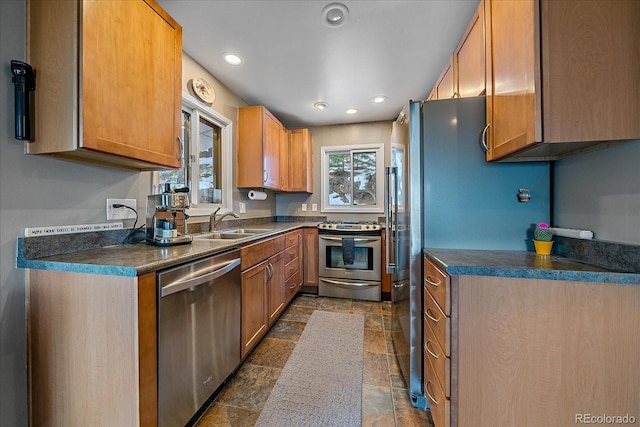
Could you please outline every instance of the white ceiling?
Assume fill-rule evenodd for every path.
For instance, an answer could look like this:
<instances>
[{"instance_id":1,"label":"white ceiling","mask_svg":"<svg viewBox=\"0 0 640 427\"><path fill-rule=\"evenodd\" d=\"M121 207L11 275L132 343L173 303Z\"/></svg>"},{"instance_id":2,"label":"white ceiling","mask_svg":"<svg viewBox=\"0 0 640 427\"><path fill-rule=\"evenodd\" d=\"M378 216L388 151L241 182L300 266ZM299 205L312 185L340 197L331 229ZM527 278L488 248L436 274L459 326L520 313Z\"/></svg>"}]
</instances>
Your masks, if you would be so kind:
<instances>
[{"instance_id":1,"label":"white ceiling","mask_svg":"<svg viewBox=\"0 0 640 427\"><path fill-rule=\"evenodd\" d=\"M406 101L425 99L456 46L480 0L439 0L341 1L349 10L346 22L337 28L324 23L323 9L333 0L237 0L233 1L179 0L158 0L159 4L183 26L183 50L250 105L263 104L289 128L342 123L352 123L395 119ZM241 66L231 66L222 61L225 52L233 52L245 59ZM318 101L328 102L329 107L321 112L312 106ZM375 104L370 100L377 95L387 96L385 103ZM356 115L344 114L347 108L359 109Z\"/></svg>"}]
</instances>

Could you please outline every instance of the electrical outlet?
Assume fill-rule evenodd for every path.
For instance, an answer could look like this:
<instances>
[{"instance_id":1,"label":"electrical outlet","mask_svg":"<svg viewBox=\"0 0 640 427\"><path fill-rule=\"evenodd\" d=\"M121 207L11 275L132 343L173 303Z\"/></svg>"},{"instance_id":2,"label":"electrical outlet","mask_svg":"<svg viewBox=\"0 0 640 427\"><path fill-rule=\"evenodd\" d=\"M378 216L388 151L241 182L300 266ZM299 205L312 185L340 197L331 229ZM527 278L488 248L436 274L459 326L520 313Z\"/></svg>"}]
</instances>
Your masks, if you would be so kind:
<instances>
[{"instance_id":1,"label":"electrical outlet","mask_svg":"<svg viewBox=\"0 0 640 427\"><path fill-rule=\"evenodd\" d=\"M311 205L312 211L316 212L314 211L317 211L318 207L316 203L314 203Z\"/></svg>"},{"instance_id":2,"label":"electrical outlet","mask_svg":"<svg viewBox=\"0 0 640 427\"><path fill-rule=\"evenodd\" d=\"M125 207L114 208L113 205L115 204L119 204L127 206L137 211L137 199L111 199L107 198L106 201L106 212L107 220L135 219L136 215L134 211Z\"/></svg>"},{"instance_id":3,"label":"electrical outlet","mask_svg":"<svg viewBox=\"0 0 640 427\"><path fill-rule=\"evenodd\" d=\"M303 203L301 207L301 210L304 212L308 211L307 210L307 204L305 203Z\"/></svg>"}]
</instances>

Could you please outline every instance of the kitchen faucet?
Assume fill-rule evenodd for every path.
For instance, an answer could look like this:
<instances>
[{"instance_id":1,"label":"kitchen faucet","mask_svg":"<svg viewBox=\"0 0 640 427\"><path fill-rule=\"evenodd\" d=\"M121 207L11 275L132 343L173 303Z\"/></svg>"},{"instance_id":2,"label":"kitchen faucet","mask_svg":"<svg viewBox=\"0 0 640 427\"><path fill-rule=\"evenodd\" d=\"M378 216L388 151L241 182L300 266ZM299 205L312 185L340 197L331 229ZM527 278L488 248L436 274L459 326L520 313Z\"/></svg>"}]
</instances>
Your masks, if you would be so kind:
<instances>
[{"instance_id":1,"label":"kitchen faucet","mask_svg":"<svg viewBox=\"0 0 640 427\"><path fill-rule=\"evenodd\" d=\"M210 214L210 231L213 232L219 224L224 217L228 216L232 216L235 218L240 218L240 216L236 213L231 211L224 213L218 218L216 218L217 214L221 208L219 206L214 212Z\"/></svg>"}]
</instances>

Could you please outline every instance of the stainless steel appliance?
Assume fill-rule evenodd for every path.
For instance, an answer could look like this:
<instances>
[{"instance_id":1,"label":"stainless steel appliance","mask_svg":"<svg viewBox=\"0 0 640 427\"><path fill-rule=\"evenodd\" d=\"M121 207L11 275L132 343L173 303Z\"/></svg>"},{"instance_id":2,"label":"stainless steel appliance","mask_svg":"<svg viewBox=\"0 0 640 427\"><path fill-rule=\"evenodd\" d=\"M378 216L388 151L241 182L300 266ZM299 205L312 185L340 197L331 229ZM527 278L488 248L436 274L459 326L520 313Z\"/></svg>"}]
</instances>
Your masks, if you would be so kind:
<instances>
[{"instance_id":1,"label":"stainless steel appliance","mask_svg":"<svg viewBox=\"0 0 640 427\"><path fill-rule=\"evenodd\" d=\"M528 231L533 223L549 221L550 182L548 162L520 163L486 163L484 153L480 148L480 136L485 126L485 97L408 103L392 127L392 164L386 171L385 197L387 232L387 270L392 276L392 341L413 405L419 407L427 407L423 386L423 288L422 284L423 248L486 249L528 250ZM518 203L517 193L523 188L527 188L532 196L528 203Z\"/></svg>"},{"instance_id":2,"label":"stainless steel appliance","mask_svg":"<svg viewBox=\"0 0 640 427\"><path fill-rule=\"evenodd\" d=\"M161 194L148 195L147 199L146 216L146 243L161 246L167 246L183 244L187 244L192 242L192 236L187 235L187 216L186 211L189 207L188 188L176 190L181 192L165 192ZM179 227L182 227L182 235L179 231Z\"/></svg>"},{"instance_id":3,"label":"stainless steel appliance","mask_svg":"<svg viewBox=\"0 0 640 427\"><path fill-rule=\"evenodd\" d=\"M381 238L380 231L381 227L378 223L370 221L329 221L319 225L319 280L318 295L324 296L376 301L381 301Z\"/></svg>"},{"instance_id":4,"label":"stainless steel appliance","mask_svg":"<svg viewBox=\"0 0 640 427\"><path fill-rule=\"evenodd\" d=\"M223 382L240 365L241 279L239 250L228 252L164 271L158 273L158 421L159 427L183 426L190 420Z\"/></svg>"}]
</instances>

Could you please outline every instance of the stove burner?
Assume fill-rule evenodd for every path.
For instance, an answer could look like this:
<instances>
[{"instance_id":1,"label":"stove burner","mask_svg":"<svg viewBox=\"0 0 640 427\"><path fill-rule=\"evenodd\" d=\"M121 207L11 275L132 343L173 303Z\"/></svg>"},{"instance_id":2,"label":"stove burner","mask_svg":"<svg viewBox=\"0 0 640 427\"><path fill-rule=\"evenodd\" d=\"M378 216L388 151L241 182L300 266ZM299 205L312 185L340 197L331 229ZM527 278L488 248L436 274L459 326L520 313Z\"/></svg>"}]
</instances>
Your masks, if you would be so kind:
<instances>
[{"instance_id":1,"label":"stove burner","mask_svg":"<svg viewBox=\"0 0 640 427\"><path fill-rule=\"evenodd\" d=\"M352 231L378 231L382 229L379 223L375 221L361 220L328 220L318 225L318 228L322 230L329 230Z\"/></svg>"}]
</instances>

